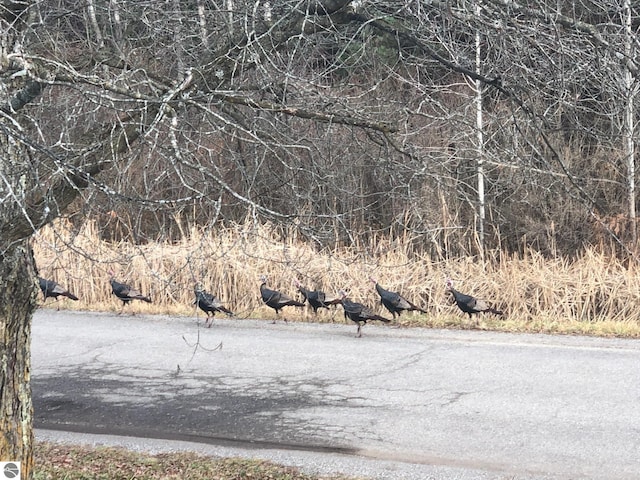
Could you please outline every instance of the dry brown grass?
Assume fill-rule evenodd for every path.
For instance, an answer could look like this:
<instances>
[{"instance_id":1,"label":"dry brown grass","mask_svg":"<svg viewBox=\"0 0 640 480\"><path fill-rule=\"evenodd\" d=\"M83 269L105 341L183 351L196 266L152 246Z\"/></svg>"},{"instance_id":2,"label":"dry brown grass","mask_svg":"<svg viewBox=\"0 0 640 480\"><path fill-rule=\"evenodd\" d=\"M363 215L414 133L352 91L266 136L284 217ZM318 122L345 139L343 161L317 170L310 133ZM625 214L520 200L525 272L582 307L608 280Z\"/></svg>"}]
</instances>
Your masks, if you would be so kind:
<instances>
[{"instance_id":1,"label":"dry brown grass","mask_svg":"<svg viewBox=\"0 0 640 480\"><path fill-rule=\"evenodd\" d=\"M591 334L595 335L640 336L640 310L636 308L640 286L636 268L590 249L572 261L561 258L549 259L531 251L520 257L500 255L482 262L475 258L463 258L437 263L413 251L409 242L380 239L370 244L319 252L294 234L285 234L270 225L246 223L235 228L219 228L209 232L193 229L178 243L156 243L138 246L127 243L116 244L100 241L94 225L90 222L74 233L65 222L59 222L38 234L33 244L40 275L55 280L68 287L82 299L78 302L62 301L65 308L117 311L121 306L110 291L108 270L114 269L118 279L129 283L149 294L155 302L150 305L137 303L132 306L136 312L193 315L193 284L198 280L236 311L238 317L273 318L273 311L263 306L259 296L259 277L264 274L269 277L269 285L295 296L294 276L308 286L334 292L345 288L353 299L379 308L377 295L368 277L373 275L386 288L400 291L411 300L427 308L429 315L403 315L403 323L413 325L462 328L474 326L449 302L443 285L447 277L453 277L459 290L490 300L507 314L503 317L483 316L479 327L501 330ZM287 318L309 319L312 314L288 307ZM319 315L319 321L343 317L339 309Z\"/></svg>"},{"instance_id":2,"label":"dry brown grass","mask_svg":"<svg viewBox=\"0 0 640 480\"><path fill-rule=\"evenodd\" d=\"M104 447L75 446L36 441L34 450L35 462L33 480L178 480L182 479L197 480L246 480L259 479L282 480L348 480L349 477L338 475L325 476L306 474L295 468L275 464L266 461L236 458L213 458L186 452L154 454L130 451L119 448Z\"/></svg>"}]
</instances>

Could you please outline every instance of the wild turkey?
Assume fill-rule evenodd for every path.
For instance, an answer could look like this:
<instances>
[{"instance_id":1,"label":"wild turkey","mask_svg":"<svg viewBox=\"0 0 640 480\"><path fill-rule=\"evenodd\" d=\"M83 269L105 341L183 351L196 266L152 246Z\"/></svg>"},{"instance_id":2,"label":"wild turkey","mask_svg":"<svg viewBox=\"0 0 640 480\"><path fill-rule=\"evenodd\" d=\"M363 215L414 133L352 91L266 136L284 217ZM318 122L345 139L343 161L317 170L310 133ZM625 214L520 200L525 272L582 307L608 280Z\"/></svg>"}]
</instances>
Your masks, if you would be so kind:
<instances>
[{"instance_id":1,"label":"wild turkey","mask_svg":"<svg viewBox=\"0 0 640 480\"><path fill-rule=\"evenodd\" d=\"M502 316L503 312L491 307L486 301L478 299L472 296L461 293L453 288L453 280L448 279L446 283L447 291L449 291L453 296L457 305L463 312L468 314L471 320L473 314L487 312Z\"/></svg>"},{"instance_id":2,"label":"wild turkey","mask_svg":"<svg viewBox=\"0 0 640 480\"><path fill-rule=\"evenodd\" d=\"M38 277L39 282L39 286L43 294L45 303L48 297L54 298L57 302L59 296L64 296L76 302L79 298L56 282L52 280L45 279L41 277Z\"/></svg>"},{"instance_id":3,"label":"wild turkey","mask_svg":"<svg viewBox=\"0 0 640 480\"><path fill-rule=\"evenodd\" d=\"M425 310L415 305L407 300L398 293L386 290L378 284L376 279L370 278L371 282L374 283L376 289L381 299L381 303L392 315L395 320L396 314L399 315L404 311L418 311L422 313L427 313Z\"/></svg>"},{"instance_id":4,"label":"wild turkey","mask_svg":"<svg viewBox=\"0 0 640 480\"><path fill-rule=\"evenodd\" d=\"M274 309L277 316L283 307L288 306L304 307L305 304L297 301L290 297L278 291L267 288L266 283L267 279L266 276L262 276L261 279L260 291L263 302L268 306ZM288 320L284 319L285 323Z\"/></svg>"},{"instance_id":5,"label":"wild turkey","mask_svg":"<svg viewBox=\"0 0 640 480\"><path fill-rule=\"evenodd\" d=\"M341 302L344 312L344 317L354 321L357 325L357 332L356 337L361 337L361 327L370 320L375 320L387 323L391 322L391 320L376 314L372 310L361 303L350 301L347 297L345 292L341 290Z\"/></svg>"},{"instance_id":6,"label":"wild turkey","mask_svg":"<svg viewBox=\"0 0 640 480\"><path fill-rule=\"evenodd\" d=\"M110 286L111 284L113 294L120 299L123 303L120 313L124 310L125 305L127 305L130 301L135 300L140 300L148 303L152 302L150 298L144 295L139 291L126 284L121 283L115 280L113 272L110 272L111 276L110 281Z\"/></svg>"},{"instance_id":7,"label":"wild turkey","mask_svg":"<svg viewBox=\"0 0 640 480\"><path fill-rule=\"evenodd\" d=\"M229 316L235 315L232 311L223 306L220 300L213 295L205 291L200 283L196 283L194 290L195 296L196 298L194 302L202 311L206 313L207 317L205 324L208 327L210 327L216 312L221 312L225 313Z\"/></svg>"},{"instance_id":8,"label":"wild turkey","mask_svg":"<svg viewBox=\"0 0 640 480\"><path fill-rule=\"evenodd\" d=\"M331 296L327 296L325 292L318 290L307 290L296 278L295 282L299 291L312 308L316 315L319 308L329 308L330 305L336 305L341 303L341 298L338 296L333 297Z\"/></svg>"}]
</instances>

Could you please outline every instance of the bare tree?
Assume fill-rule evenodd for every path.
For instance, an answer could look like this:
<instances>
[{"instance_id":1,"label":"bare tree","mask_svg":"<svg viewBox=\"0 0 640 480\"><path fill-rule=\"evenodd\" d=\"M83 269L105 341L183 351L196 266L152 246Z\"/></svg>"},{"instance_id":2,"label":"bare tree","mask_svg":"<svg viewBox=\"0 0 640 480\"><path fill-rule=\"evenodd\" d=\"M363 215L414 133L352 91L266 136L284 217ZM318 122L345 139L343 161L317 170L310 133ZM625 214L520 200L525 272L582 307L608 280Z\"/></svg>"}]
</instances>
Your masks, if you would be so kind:
<instances>
[{"instance_id":1,"label":"bare tree","mask_svg":"<svg viewBox=\"0 0 640 480\"><path fill-rule=\"evenodd\" d=\"M294 140L287 118L295 118L336 128L363 129L385 134L393 130L391 125L335 102L335 107L315 108L324 85L300 82L282 62L289 43L324 30L333 24L332 16L349 2L306 2L287 5L273 26L264 21L268 16L255 14L261 3L226 2L235 9L221 23L210 26L216 44L206 45L201 20L208 9L171 0L163 2L87 2L79 9L74 2L59 1L46 3L2 2L2 50L0 60L2 78L0 192L3 207L0 217L0 249L2 253L0 321L5 332L1 347L0 452L3 458L22 460L25 479L32 471L32 411L29 384L30 319L35 306L35 269L28 238L39 228L63 214L74 201L91 202L97 195L145 207L147 212L178 209L196 201L211 209L222 197L266 216L283 219L291 215L281 209L273 193L264 199L262 187L237 188L260 180L250 168L242 168L246 150L257 163L266 162L283 189L296 171L291 152L305 152L311 145ZM224 132L225 142L207 139L207 134ZM237 155L236 171L227 164L226 154ZM300 96L295 103L282 103L282 94Z\"/></svg>"},{"instance_id":2,"label":"bare tree","mask_svg":"<svg viewBox=\"0 0 640 480\"><path fill-rule=\"evenodd\" d=\"M636 168L635 161L635 143L634 139L635 131L635 120L636 113L634 107L634 100L637 93L637 82L632 72L634 69L634 55L635 47L634 42L635 34L633 31L633 12L630 0L624 0L621 18L624 29L624 56L625 60L623 62L625 98L626 102L624 110L623 134L624 142L624 150L627 161L628 214L631 224L631 240L635 250L637 243L637 230L635 172Z\"/></svg>"},{"instance_id":3,"label":"bare tree","mask_svg":"<svg viewBox=\"0 0 640 480\"><path fill-rule=\"evenodd\" d=\"M479 247L481 256L484 257L485 235L485 222L486 216L485 205L484 150L483 113L483 93L482 95L483 84L479 78L474 81L476 101L477 159L477 180L478 202L478 225ZM475 32L475 71L479 76L482 72L482 38L479 30ZM481 13L481 7L477 3L474 8L475 15L479 16Z\"/></svg>"}]
</instances>

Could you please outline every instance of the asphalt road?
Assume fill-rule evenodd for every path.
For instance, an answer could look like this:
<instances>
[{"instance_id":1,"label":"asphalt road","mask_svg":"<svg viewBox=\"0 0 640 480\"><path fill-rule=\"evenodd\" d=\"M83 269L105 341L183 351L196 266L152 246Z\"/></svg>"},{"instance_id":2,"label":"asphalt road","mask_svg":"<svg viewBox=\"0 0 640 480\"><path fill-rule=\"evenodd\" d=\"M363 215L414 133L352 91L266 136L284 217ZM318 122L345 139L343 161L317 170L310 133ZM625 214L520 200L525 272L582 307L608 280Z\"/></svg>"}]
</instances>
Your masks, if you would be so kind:
<instances>
[{"instance_id":1,"label":"asphalt road","mask_svg":"<svg viewBox=\"0 0 640 480\"><path fill-rule=\"evenodd\" d=\"M640 341L417 329L365 325L362 338L355 338L355 324L272 323L246 320L217 320L208 330L191 318L133 316L41 310L33 317L32 384L38 438L94 438L94 442L117 443L156 450L183 448L225 455L236 454L269 458L323 473L335 471L378 478L455 479L640 479ZM91 433L100 437L74 436L61 431Z\"/></svg>"}]
</instances>

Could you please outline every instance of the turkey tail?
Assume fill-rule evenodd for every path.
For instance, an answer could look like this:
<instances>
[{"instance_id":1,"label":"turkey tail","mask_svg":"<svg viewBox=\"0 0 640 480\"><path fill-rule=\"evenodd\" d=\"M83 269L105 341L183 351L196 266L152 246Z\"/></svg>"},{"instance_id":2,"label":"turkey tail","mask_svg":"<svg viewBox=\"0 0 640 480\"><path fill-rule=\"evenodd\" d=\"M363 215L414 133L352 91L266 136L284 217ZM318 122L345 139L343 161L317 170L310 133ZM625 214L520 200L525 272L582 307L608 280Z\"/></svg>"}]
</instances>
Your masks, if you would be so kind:
<instances>
[{"instance_id":1,"label":"turkey tail","mask_svg":"<svg viewBox=\"0 0 640 480\"><path fill-rule=\"evenodd\" d=\"M234 314L232 311L222 306L220 306L219 309L226 314L230 316L233 316Z\"/></svg>"},{"instance_id":2,"label":"turkey tail","mask_svg":"<svg viewBox=\"0 0 640 480\"><path fill-rule=\"evenodd\" d=\"M503 315L503 311L498 310L494 308L490 308L486 311L492 313L496 315Z\"/></svg>"},{"instance_id":3,"label":"turkey tail","mask_svg":"<svg viewBox=\"0 0 640 480\"><path fill-rule=\"evenodd\" d=\"M374 316L369 319L374 320L376 320L381 321L385 323L387 323L391 322L391 320L381 316L377 315Z\"/></svg>"},{"instance_id":4,"label":"turkey tail","mask_svg":"<svg viewBox=\"0 0 640 480\"><path fill-rule=\"evenodd\" d=\"M73 294L69 292L66 292L62 294L62 295L67 297L72 300L75 301L79 300L78 297Z\"/></svg>"},{"instance_id":5,"label":"turkey tail","mask_svg":"<svg viewBox=\"0 0 640 480\"><path fill-rule=\"evenodd\" d=\"M152 300L148 297L142 296L138 296L140 297L133 297L139 300L141 300L148 303L152 303Z\"/></svg>"}]
</instances>

